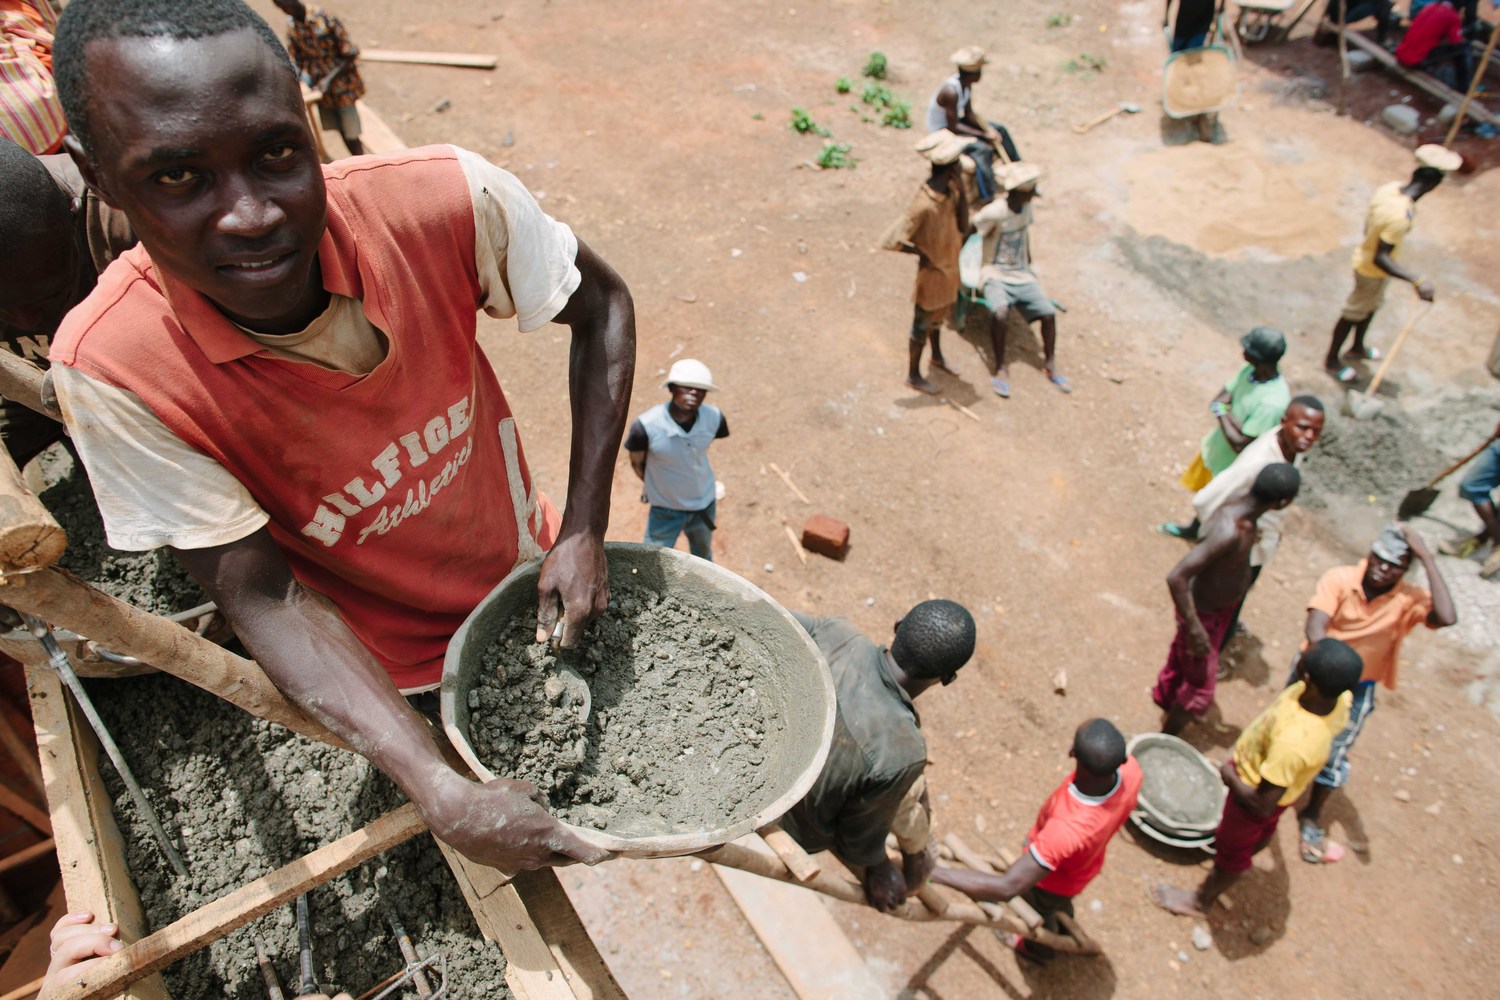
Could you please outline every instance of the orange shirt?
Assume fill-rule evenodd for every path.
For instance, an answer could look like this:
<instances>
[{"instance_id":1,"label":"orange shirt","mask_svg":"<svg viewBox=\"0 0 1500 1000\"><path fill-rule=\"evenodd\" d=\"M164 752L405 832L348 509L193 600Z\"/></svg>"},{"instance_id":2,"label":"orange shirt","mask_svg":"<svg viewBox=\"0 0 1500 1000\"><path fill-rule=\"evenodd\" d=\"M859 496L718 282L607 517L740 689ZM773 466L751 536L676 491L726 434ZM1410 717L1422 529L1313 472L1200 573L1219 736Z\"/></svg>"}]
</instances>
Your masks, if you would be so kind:
<instances>
[{"instance_id":1,"label":"orange shirt","mask_svg":"<svg viewBox=\"0 0 1500 1000\"><path fill-rule=\"evenodd\" d=\"M1419 624L1425 623L1432 608L1431 595L1425 589L1400 581L1389 591L1371 600L1366 599L1362 584L1368 559L1353 566L1336 567L1323 575L1307 610L1319 610L1329 615L1328 637L1344 641L1359 653L1364 663L1362 682L1378 681L1389 689L1395 689L1399 650L1404 638Z\"/></svg>"},{"instance_id":2,"label":"orange shirt","mask_svg":"<svg viewBox=\"0 0 1500 1000\"><path fill-rule=\"evenodd\" d=\"M1131 756L1119 770L1117 782L1111 793L1097 799L1084 796L1072 785L1076 772L1070 774L1045 802L1027 838L1027 848L1035 860L1051 872L1037 884L1040 889L1063 896L1077 896L1102 869L1108 844L1135 807L1143 778L1139 763Z\"/></svg>"}]
</instances>

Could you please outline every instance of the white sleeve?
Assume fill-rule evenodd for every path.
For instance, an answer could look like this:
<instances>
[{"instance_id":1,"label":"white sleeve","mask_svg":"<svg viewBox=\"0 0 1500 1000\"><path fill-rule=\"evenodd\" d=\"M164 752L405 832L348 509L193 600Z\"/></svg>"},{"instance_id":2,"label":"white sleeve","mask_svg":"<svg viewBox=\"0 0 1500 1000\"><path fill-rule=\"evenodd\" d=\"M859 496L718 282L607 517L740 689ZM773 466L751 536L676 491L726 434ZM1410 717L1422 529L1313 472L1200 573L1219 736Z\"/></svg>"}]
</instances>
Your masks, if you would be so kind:
<instances>
[{"instance_id":1,"label":"white sleeve","mask_svg":"<svg viewBox=\"0 0 1500 1000\"><path fill-rule=\"evenodd\" d=\"M516 316L521 332L534 331L553 319L566 304L582 280L576 265L577 239L568 226L549 217L518 178L475 153L454 147L470 188L476 231L476 267L487 314L499 319Z\"/></svg>"},{"instance_id":2,"label":"white sleeve","mask_svg":"<svg viewBox=\"0 0 1500 1000\"><path fill-rule=\"evenodd\" d=\"M1194 495L1193 503L1198 520L1205 522L1226 501L1249 491L1260 471L1270 464L1269 458L1273 454L1279 459L1279 444L1274 453L1268 452L1268 445L1262 441L1263 436L1249 443L1231 464ZM1279 433L1279 426L1265 433L1274 434Z\"/></svg>"},{"instance_id":3,"label":"white sleeve","mask_svg":"<svg viewBox=\"0 0 1500 1000\"><path fill-rule=\"evenodd\" d=\"M270 519L240 481L219 463L178 438L138 395L98 381L72 368L58 364L52 368L58 399L69 431L87 470L110 545L119 550L144 551L166 546L184 549L206 548L242 539L265 525Z\"/></svg>"}]
</instances>

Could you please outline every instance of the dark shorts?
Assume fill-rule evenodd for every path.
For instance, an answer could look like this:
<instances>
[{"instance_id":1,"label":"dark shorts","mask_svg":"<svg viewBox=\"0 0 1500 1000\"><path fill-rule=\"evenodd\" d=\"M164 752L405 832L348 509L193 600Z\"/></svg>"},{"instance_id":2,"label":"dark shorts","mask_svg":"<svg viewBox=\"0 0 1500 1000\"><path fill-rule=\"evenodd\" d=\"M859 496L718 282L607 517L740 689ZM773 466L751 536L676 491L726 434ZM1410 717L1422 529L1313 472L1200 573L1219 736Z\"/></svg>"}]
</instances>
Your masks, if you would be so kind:
<instances>
[{"instance_id":1,"label":"dark shorts","mask_svg":"<svg viewBox=\"0 0 1500 1000\"><path fill-rule=\"evenodd\" d=\"M1253 855L1274 835L1278 821L1287 807L1279 806L1266 818L1258 817L1248 811L1231 794L1226 798L1223 816L1215 834L1215 867L1230 873L1242 873L1251 867Z\"/></svg>"}]
</instances>

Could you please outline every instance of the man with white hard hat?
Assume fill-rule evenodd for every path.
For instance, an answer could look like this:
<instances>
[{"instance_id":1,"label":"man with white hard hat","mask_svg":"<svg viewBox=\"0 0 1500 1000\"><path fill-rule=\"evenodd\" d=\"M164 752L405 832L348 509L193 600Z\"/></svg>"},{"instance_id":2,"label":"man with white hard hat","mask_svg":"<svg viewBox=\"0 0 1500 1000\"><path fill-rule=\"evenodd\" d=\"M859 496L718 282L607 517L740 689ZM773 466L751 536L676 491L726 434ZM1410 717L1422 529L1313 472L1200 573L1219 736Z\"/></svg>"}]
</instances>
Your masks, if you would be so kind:
<instances>
[{"instance_id":1,"label":"man with white hard hat","mask_svg":"<svg viewBox=\"0 0 1500 1000\"><path fill-rule=\"evenodd\" d=\"M1459 154L1435 143L1418 146L1414 155L1418 165L1407 184L1395 180L1377 189L1368 209L1362 242L1353 255L1354 287L1334 328L1324 367L1340 383L1354 382L1358 373L1347 361L1374 361L1383 356L1378 349L1365 344L1366 332L1383 299L1389 277L1410 283L1422 301L1433 302L1436 293L1433 284L1420 274L1397 263L1394 258L1403 239L1410 233L1414 222L1416 201L1439 185L1446 174L1456 170L1463 163ZM1354 337L1349 352L1340 356L1344 341L1352 330Z\"/></svg>"},{"instance_id":2,"label":"man with white hard hat","mask_svg":"<svg viewBox=\"0 0 1500 1000\"><path fill-rule=\"evenodd\" d=\"M999 189L994 180L995 161L998 157L1003 164L1018 161L1021 157L1007 129L999 123L987 120L973 108L972 87L982 79L982 71L988 60L984 49L970 44L956 51L950 58L958 71L942 84L930 99L925 121L929 133L945 129L967 140L964 151L975 161L980 201L985 202L998 195Z\"/></svg>"},{"instance_id":3,"label":"man with white hard hat","mask_svg":"<svg viewBox=\"0 0 1500 1000\"><path fill-rule=\"evenodd\" d=\"M716 389L709 368L696 358L675 361L662 386L671 393L671 399L652 408L633 421L624 444L634 472L644 483L642 501L651 504L644 539L645 543L672 548L681 534L686 534L692 555L712 561L712 534L715 529L717 482L706 455L711 442L730 434L721 410L704 402L707 393Z\"/></svg>"}]
</instances>

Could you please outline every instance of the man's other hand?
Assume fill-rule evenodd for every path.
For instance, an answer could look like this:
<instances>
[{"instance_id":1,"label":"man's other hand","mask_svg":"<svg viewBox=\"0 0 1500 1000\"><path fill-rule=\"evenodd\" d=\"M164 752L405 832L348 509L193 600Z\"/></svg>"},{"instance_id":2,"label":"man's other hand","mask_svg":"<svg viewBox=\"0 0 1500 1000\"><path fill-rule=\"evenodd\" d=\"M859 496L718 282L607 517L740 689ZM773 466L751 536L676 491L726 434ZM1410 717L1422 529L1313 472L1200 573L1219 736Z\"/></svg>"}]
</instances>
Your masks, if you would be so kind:
<instances>
[{"instance_id":1,"label":"man's other hand","mask_svg":"<svg viewBox=\"0 0 1500 1000\"><path fill-rule=\"evenodd\" d=\"M864 875L863 883L866 898L870 905L881 912L889 912L897 908L906 898L907 890L905 879L900 869L887 860L885 863L867 868Z\"/></svg>"},{"instance_id":2,"label":"man's other hand","mask_svg":"<svg viewBox=\"0 0 1500 1000\"><path fill-rule=\"evenodd\" d=\"M611 858L611 853L588 843L563 825L545 809L540 791L529 782L504 779L478 784L451 772L432 801L422 809L431 829L441 840L475 862L512 874L520 871L579 862L591 865Z\"/></svg>"},{"instance_id":3,"label":"man's other hand","mask_svg":"<svg viewBox=\"0 0 1500 1000\"><path fill-rule=\"evenodd\" d=\"M41 992L48 992L75 981L100 959L113 954L125 946L117 939L118 927L115 923L94 924L94 914L87 912L66 914L56 922L50 934L50 947L51 959Z\"/></svg>"},{"instance_id":4,"label":"man's other hand","mask_svg":"<svg viewBox=\"0 0 1500 1000\"><path fill-rule=\"evenodd\" d=\"M559 540L543 561L538 580L538 619L536 642L548 641L560 617L564 624L560 645L569 648L579 645L586 627L607 608L609 597L608 570L602 541L583 532Z\"/></svg>"}]
</instances>

